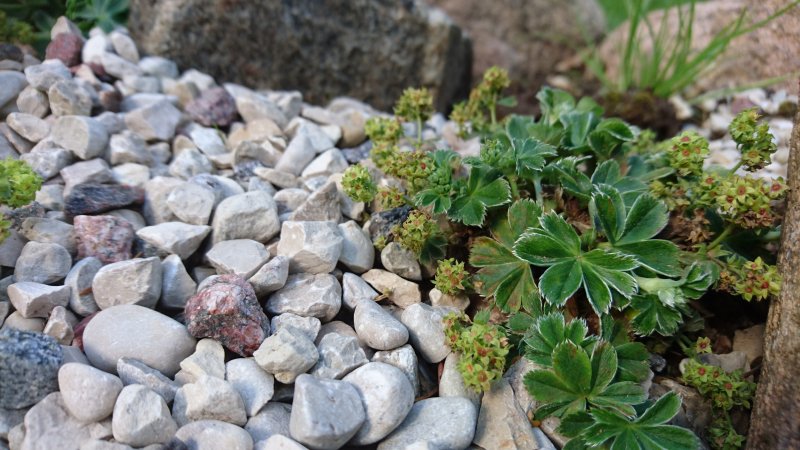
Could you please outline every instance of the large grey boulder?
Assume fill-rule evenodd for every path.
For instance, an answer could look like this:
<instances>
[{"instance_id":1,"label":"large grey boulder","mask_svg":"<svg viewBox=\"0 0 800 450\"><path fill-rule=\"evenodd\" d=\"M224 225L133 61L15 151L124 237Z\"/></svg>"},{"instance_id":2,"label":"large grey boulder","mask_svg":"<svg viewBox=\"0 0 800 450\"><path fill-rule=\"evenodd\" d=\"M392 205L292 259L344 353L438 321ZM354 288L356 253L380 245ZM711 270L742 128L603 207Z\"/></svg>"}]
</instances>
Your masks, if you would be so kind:
<instances>
[{"instance_id":1,"label":"large grey boulder","mask_svg":"<svg viewBox=\"0 0 800 450\"><path fill-rule=\"evenodd\" d=\"M226 0L132 0L130 6L129 29L143 52L172 58L179 66L194 67L218 78L257 88L296 89L304 92L304 100L319 104L331 99L335 95L347 95L361 99L380 109L388 109L408 85L428 86L435 93L437 109L443 110L468 88L471 59L471 46L468 38L441 11L429 7L421 1L390 0L378 2L367 0L336 0L321 2L313 0L239 2L236 14L218 14L230 6ZM199 23L204 24L200 33Z\"/></svg>"}]
</instances>

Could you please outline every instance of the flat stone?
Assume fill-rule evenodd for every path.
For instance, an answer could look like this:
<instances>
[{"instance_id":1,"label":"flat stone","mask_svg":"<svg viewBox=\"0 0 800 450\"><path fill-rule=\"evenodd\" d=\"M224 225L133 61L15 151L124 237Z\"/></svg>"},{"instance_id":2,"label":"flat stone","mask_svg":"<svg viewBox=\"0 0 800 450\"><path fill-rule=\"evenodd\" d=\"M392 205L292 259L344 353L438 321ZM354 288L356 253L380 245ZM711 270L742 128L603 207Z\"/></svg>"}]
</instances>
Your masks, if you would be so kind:
<instances>
[{"instance_id":1,"label":"flat stone","mask_svg":"<svg viewBox=\"0 0 800 450\"><path fill-rule=\"evenodd\" d=\"M197 284L189 275L181 259L178 255L168 255L162 262L162 283L161 298L159 304L166 308L183 310L188 300L196 291Z\"/></svg>"},{"instance_id":2,"label":"flat stone","mask_svg":"<svg viewBox=\"0 0 800 450\"><path fill-rule=\"evenodd\" d=\"M136 235L143 240L164 252L177 255L182 259L187 259L196 251L205 238L211 231L211 227L204 225L193 225L180 222L164 222L156 225L145 227L137 231Z\"/></svg>"},{"instance_id":3,"label":"flat stone","mask_svg":"<svg viewBox=\"0 0 800 450\"><path fill-rule=\"evenodd\" d=\"M321 327L321 323L319 319L315 317L305 317L290 313L287 312L273 317L271 321L271 328L275 334L280 328L292 328L296 331L303 332L311 341L315 341L319 332Z\"/></svg>"},{"instance_id":4,"label":"flat stone","mask_svg":"<svg viewBox=\"0 0 800 450\"><path fill-rule=\"evenodd\" d=\"M136 109L130 112L125 115L125 124L131 130L137 133L143 138L148 141L153 140L167 141L174 136L176 127L180 121L181 115L180 111L176 108L168 101L161 100L156 102Z\"/></svg>"},{"instance_id":5,"label":"flat stone","mask_svg":"<svg viewBox=\"0 0 800 450\"><path fill-rule=\"evenodd\" d=\"M250 122L260 119L267 118L275 122L278 126L282 128L286 126L287 120L281 109L266 97L242 86L228 83L224 85L225 88L235 100L237 109L246 122Z\"/></svg>"},{"instance_id":6,"label":"flat stone","mask_svg":"<svg viewBox=\"0 0 800 450\"><path fill-rule=\"evenodd\" d=\"M64 186L59 184L52 184L50 185L43 185L41 189L37 192L35 201L40 204L48 210L53 211L62 211L64 206L63 195Z\"/></svg>"},{"instance_id":7,"label":"flat stone","mask_svg":"<svg viewBox=\"0 0 800 450\"><path fill-rule=\"evenodd\" d=\"M60 367L58 374L59 389L62 395L62 399L65 407L74 418L83 423L97 422L111 415L118 395L123 388L123 383L119 378L88 365L79 363L67 363Z\"/></svg>"},{"instance_id":8,"label":"flat stone","mask_svg":"<svg viewBox=\"0 0 800 450\"><path fill-rule=\"evenodd\" d=\"M332 221L338 223L341 219L341 210L338 201L338 192L335 182L329 181L315 191L310 194L303 204L302 204L291 214L290 219L294 221Z\"/></svg>"},{"instance_id":9,"label":"flat stone","mask_svg":"<svg viewBox=\"0 0 800 450\"><path fill-rule=\"evenodd\" d=\"M356 369L342 380L352 384L358 392L364 406L366 418L363 425L349 443L356 445L364 445L376 443L386 436L402 423L414 404L414 390L403 372L394 366L380 362L372 362Z\"/></svg>"},{"instance_id":10,"label":"flat stone","mask_svg":"<svg viewBox=\"0 0 800 450\"><path fill-rule=\"evenodd\" d=\"M314 376L322 378L340 379L355 369L369 362L368 358L361 348L357 337L339 334L334 332L326 334L320 339L317 345L317 350L319 354L319 358L316 364L310 372Z\"/></svg>"},{"instance_id":11,"label":"flat stone","mask_svg":"<svg viewBox=\"0 0 800 450\"><path fill-rule=\"evenodd\" d=\"M250 435L242 428L232 424L217 420L201 420L188 423L179 428L174 438L183 443L187 449L196 450L213 450L217 449L236 450L253 450L253 441Z\"/></svg>"},{"instance_id":12,"label":"flat stone","mask_svg":"<svg viewBox=\"0 0 800 450\"><path fill-rule=\"evenodd\" d=\"M212 235L212 243L235 239L251 239L263 243L267 242L280 232L280 223L278 219L276 204L270 195L261 191L254 191L228 197L217 206L212 223L213 230Z\"/></svg>"},{"instance_id":13,"label":"flat stone","mask_svg":"<svg viewBox=\"0 0 800 450\"><path fill-rule=\"evenodd\" d=\"M209 283L194 296L187 301L185 316L189 331L196 337L210 337L218 341L227 348L243 356L251 356L269 334L269 321L257 299L254 291L246 280L236 275L222 275Z\"/></svg>"},{"instance_id":14,"label":"flat stone","mask_svg":"<svg viewBox=\"0 0 800 450\"><path fill-rule=\"evenodd\" d=\"M23 220L19 230L22 235L29 240L44 243L55 243L67 249L71 254L75 254L77 250L75 237L72 226L60 220L36 217L29 217Z\"/></svg>"},{"instance_id":15,"label":"flat stone","mask_svg":"<svg viewBox=\"0 0 800 450\"><path fill-rule=\"evenodd\" d=\"M150 168L145 165L136 163L123 163L113 168L112 171L115 182L119 184L126 184L140 188L144 188L145 184L150 178Z\"/></svg>"},{"instance_id":16,"label":"flat stone","mask_svg":"<svg viewBox=\"0 0 800 450\"><path fill-rule=\"evenodd\" d=\"M411 343L416 350L422 355L424 359L431 363L437 363L443 360L450 352L450 348L446 345L443 324L442 322L444 315L442 311L425 304L418 303L410 306L402 313L401 321L408 329Z\"/></svg>"},{"instance_id":17,"label":"flat stone","mask_svg":"<svg viewBox=\"0 0 800 450\"><path fill-rule=\"evenodd\" d=\"M112 31L109 36L115 52L120 56L131 62L135 63L139 63L139 54L134 41L125 33L118 31Z\"/></svg>"},{"instance_id":18,"label":"flat stone","mask_svg":"<svg viewBox=\"0 0 800 450\"><path fill-rule=\"evenodd\" d=\"M17 409L27 407L36 403L52 392L58 390L57 374L63 358L63 354L61 348L53 338L39 333L5 328L0 331L0 408Z\"/></svg>"},{"instance_id":19,"label":"flat stone","mask_svg":"<svg viewBox=\"0 0 800 450\"><path fill-rule=\"evenodd\" d=\"M396 305L402 308L406 308L421 302L421 294L418 285L399 276L390 272L379 269L372 269L363 274L362 278L375 288L379 292L386 295L389 300Z\"/></svg>"},{"instance_id":20,"label":"flat stone","mask_svg":"<svg viewBox=\"0 0 800 450\"><path fill-rule=\"evenodd\" d=\"M43 332L46 320L39 318L24 319L19 312L15 311L6 317L3 325L3 329L11 329L23 331L29 331L39 333Z\"/></svg>"},{"instance_id":21,"label":"flat stone","mask_svg":"<svg viewBox=\"0 0 800 450\"><path fill-rule=\"evenodd\" d=\"M128 130L123 130L122 132L112 135L109 141L108 154L109 160L112 165L117 165L125 163L138 163L148 165L152 165L152 160L147 150L146 142L139 135Z\"/></svg>"},{"instance_id":22,"label":"flat stone","mask_svg":"<svg viewBox=\"0 0 800 450\"><path fill-rule=\"evenodd\" d=\"M43 330L44 333L56 339L62 345L69 345L73 342L74 334L73 325L78 322L75 316L63 306L56 306L50 314Z\"/></svg>"},{"instance_id":23,"label":"flat stone","mask_svg":"<svg viewBox=\"0 0 800 450\"><path fill-rule=\"evenodd\" d=\"M282 435L286 436L290 435L289 426L291 410L291 405L289 404L272 401L266 405L254 416L250 418L245 426L245 428L252 437L255 442L260 442L274 435Z\"/></svg>"},{"instance_id":24,"label":"flat stone","mask_svg":"<svg viewBox=\"0 0 800 450\"><path fill-rule=\"evenodd\" d=\"M203 376L210 376L225 380L225 355L224 348L216 341L212 339L201 339L197 343L194 353L185 359L180 363L181 371L192 379L196 380Z\"/></svg>"},{"instance_id":25,"label":"flat stone","mask_svg":"<svg viewBox=\"0 0 800 450\"><path fill-rule=\"evenodd\" d=\"M184 148L174 157L169 165L169 173L177 178L188 179L199 174L210 173L213 169L213 165L206 155L195 148Z\"/></svg>"},{"instance_id":26,"label":"flat stone","mask_svg":"<svg viewBox=\"0 0 800 450\"><path fill-rule=\"evenodd\" d=\"M6 118L6 122L10 128L29 141L36 143L46 138L50 133L50 124L40 118L33 115L22 113L11 113Z\"/></svg>"},{"instance_id":27,"label":"flat stone","mask_svg":"<svg viewBox=\"0 0 800 450\"><path fill-rule=\"evenodd\" d=\"M87 214L98 214L116 209L123 208L135 203L141 203L144 197L144 193L141 189L132 186L122 185L83 184L73 187L65 199L65 215L72 217Z\"/></svg>"},{"instance_id":28,"label":"flat stone","mask_svg":"<svg viewBox=\"0 0 800 450\"><path fill-rule=\"evenodd\" d=\"M178 371L180 362L194 351L195 341L182 324L166 316L151 309L136 305L119 305L101 311L90 320L83 333L83 347L87 357L93 366L110 373L115 373L118 361L122 358L131 358L136 359L171 378Z\"/></svg>"},{"instance_id":29,"label":"flat stone","mask_svg":"<svg viewBox=\"0 0 800 450\"><path fill-rule=\"evenodd\" d=\"M234 274L245 278L249 278L269 260L269 254L263 244L254 240L248 239L234 239L219 242L215 244L205 255L206 260L216 269L218 274Z\"/></svg>"},{"instance_id":30,"label":"flat stone","mask_svg":"<svg viewBox=\"0 0 800 450\"><path fill-rule=\"evenodd\" d=\"M466 449L473 440L477 418L477 410L468 399L457 397L442 398L436 397L419 401L415 404L400 426L378 445L378 450L401 450L416 442L426 442L435 448Z\"/></svg>"},{"instance_id":31,"label":"flat stone","mask_svg":"<svg viewBox=\"0 0 800 450\"><path fill-rule=\"evenodd\" d=\"M113 175L107 163L101 159L97 158L87 161L81 161L71 164L59 171L61 177L64 181L65 185L63 192L64 196L69 195L74 187L83 184L88 183L99 184L113 182Z\"/></svg>"},{"instance_id":32,"label":"flat stone","mask_svg":"<svg viewBox=\"0 0 800 450\"><path fill-rule=\"evenodd\" d=\"M388 312L387 312L376 303L371 301L363 301L357 305L354 314L354 327L359 337L359 339L374 349L379 350L390 350L404 345L409 340L409 333L405 326Z\"/></svg>"},{"instance_id":33,"label":"flat stone","mask_svg":"<svg viewBox=\"0 0 800 450\"><path fill-rule=\"evenodd\" d=\"M67 150L57 146L51 142L47 142L45 146L39 145L35 146L30 152L20 156L20 159L24 161L38 174L45 180L47 180L59 174L61 170L73 163L73 154Z\"/></svg>"},{"instance_id":34,"label":"flat stone","mask_svg":"<svg viewBox=\"0 0 800 450\"><path fill-rule=\"evenodd\" d=\"M332 222L323 222L305 221L301 222L287 221L282 224L280 241L278 245L278 254L290 257L290 273L304 272L314 274L329 273L334 269L341 253L342 244L343 240L339 233L338 227Z\"/></svg>"},{"instance_id":35,"label":"flat stone","mask_svg":"<svg viewBox=\"0 0 800 450\"><path fill-rule=\"evenodd\" d=\"M177 425L172 418L168 407L163 398L145 386L137 385L128 385L123 388L118 397L113 411L112 422L113 435L115 440L136 447L143 447L154 444L165 443L177 432Z\"/></svg>"},{"instance_id":36,"label":"flat stone","mask_svg":"<svg viewBox=\"0 0 800 450\"><path fill-rule=\"evenodd\" d=\"M160 297L162 284L162 272L160 260L156 257L149 258L138 258L109 264L101 268L94 277L92 284L92 289L96 303L100 309L107 309L113 306L124 305L139 305L151 308L154 307Z\"/></svg>"},{"instance_id":37,"label":"flat stone","mask_svg":"<svg viewBox=\"0 0 800 450\"><path fill-rule=\"evenodd\" d=\"M354 310L358 304L363 301L373 302L379 295L363 278L351 273L344 273L342 278L343 292L343 304L351 310Z\"/></svg>"},{"instance_id":38,"label":"flat stone","mask_svg":"<svg viewBox=\"0 0 800 450\"><path fill-rule=\"evenodd\" d=\"M411 280L416 280L418 281L422 279L420 265L414 253L395 242L390 242L381 252L381 262L385 269L402 277Z\"/></svg>"},{"instance_id":39,"label":"flat stone","mask_svg":"<svg viewBox=\"0 0 800 450\"><path fill-rule=\"evenodd\" d=\"M374 263L374 251L372 243L366 233L359 227L357 223L352 220L338 225L340 234L343 239L343 243L339 261L352 271L360 274L372 268Z\"/></svg>"},{"instance_id":40,"label":"flat stone","mask_svg":"<svg viewBox=\"0 0 800 450\"><path fill-rule=\"evenodd\" d=\"M167 199L173 190L182 185L183 181L172 177L156 176L147 182L144 187L145 193L145 197L143 207L143 212L148 224L154 224L177 220L178 218L167 205Z\"/></svg>"},{"instance_id":41,"label":"flat stone","mask_svg":"<svg viewBox=\"0 0 800 450\"><path fill-rule=\"evenodd\" d=\"M340 150L336 148L331 148L325 151L309 163L302 172L301 176L305 178L322 175L327 176L337 173L342 173L348 168L349 164Z\"/></svg>"},{"instance_id":42,"label":"flat stone","mask_svg":"<svg viewBox=\"0 0 800 450\"><path fill-rule=\"evenodd\" d=\"M49 286L44 284L32 282L20 282L9 285L8 289L8 296L15 309L25 318L47 318L56 306L64 306L68 305L70 289L68 286Z\"/></svg>"},{"instance_id":43,"label":"flat stone","mask_svg":"<svg viewBox=\"0 0 800 450\"><path fill-rule=\"evenodd\" d=\"M420 384L418 374L418 360L415 352L409 343L392 350L375 352L371 360L373 362L382 362L393 366L401 370L406 377L413 388L415 397L420 394Z\"/></svg>"},{"instance_id":44,"label":"flat stone","mask_svg":"<svg viewBox=\"0 0 800 450\"><path fill-rule=\"evenodd\" d=\"M54 59L45 61L38 65L26 67L24 71L28 84L41 91L46 91L54 84L59 81L72 79L68 68L60 60Z\"/></svg>"},{"instance_id":45,"label":"flat stone","mask_svg":"<svg viewBox=\"0 0 800 450\"><path fill-rule=\"evenodd\" d=\"M106 73L115 77L115 78L122 79L128 76L141 74L141 69L134 63L116 54L109 52L104 52L100 58L103 69Z\"/></svg>"},{"instance_id":46,"label":"flat stone","mask_svg":"<svg viewBox=\"0 0 800 450\"><path fill-rule=\"evenodd\" d=\"M166 204L175 216L184 222L195 225L207 225L213 209L215 205L215 196L212 190L194 183L187 182L178 186L170 192L166 199Z\"/></svg>"},{"instance_id":47,"label":"flat stone","mask_svg":"<svg viewBox=\"0 0 800 450\"><path fill-rule=\"evenodd\" d=\"M60 80L51 85L47 92L50 105L51 113L55 116L88 116L91 114L92 100L90 93L74 80Z\"/></svg>"},{"instance_id":48,"label":"flat stone","mask_svg":"<svg viewBox=\"0 0 800 450\"><path fill-rule=\"evenodd\" d=\"M263 265L248 280L252 286L257 296L261 298L284 287L288 278L289 266L289 258L285 256L276 256Z\"/></svg>"},{"instance_id":49,"label":"flat stone","mask_svg":"<svg viewBox=\"0 0 800 450\"><path fill-rule=\"evenodd\" d=\"M292 313L302 316L319 318L325 322L332 320L338 313L341 306L341 287L337 279L329 274L296 274L288 277L285 286L270 296L265 306L266 311L272 314Z\"/></svg>"},{"instance_id":50,"label":"flat stone","mask_svg":"<svg viewBox=\"0 0 800 450\"><path fill-rule=\"evenodd\" d=\"M96 258L103 263L114 263L126 261L131 258L134 235L134 229L130 222L122 218L110 215L93 216L79 215L73 218L74 229L76 237L78 258Z\"/></svg>"},{"instance_id":51,"label":"flat stone","mask_svg":"<svg viewBox=\"0 0 800 450\"><path fill-rule=\"evenodd\" d=\"M358 432L365 420L365 411L357 389L351 384L343 381L323 379L303 374L295 381L295 395L290 420L290 433L292 438L313 449L332 450L340 448Z\"/></svg>"},{"instance_id":52,"label":"flat stone","mask_svg":"<svg viewBox=\"0 0 800 450\"><path fill-rule=\"evenodd\" d=\"M15 98L25 89L28 84L26 76L19 72L15 71L8 71L4 70L0 72L0 93L0 108ZM34 86L32 89L36 89Z\"/></svg>"},{"instance_id":53,"label":"flat stone","mask_svg":"<svg viewBox=\"0 0 800 450\"><path fill-rule=\"evenodd\" d=\"M109 141L109 135L107 130L102 123L90 117L74 115L65 115L58 118L52 128L51 136L54 143L70 151L78 158L84 160L88 160L102 156L105 151Z\"/></svg>"},{"instance_id":54,"label":"flat stone","mask_svg":"<svg viewBox=\"0 0 800 450\"><path fill-rule=\"evenodd\" d=\"M521 448L538 448L537 441L526 415L519 407L515 400L514 392L507 380L502 378L494 382L490 390L484 393L481 405L474 437L474 443L484 448L489 448L501 450L515 450Z\"/></svg>"},{"instance_id":55,"label":"flat stone","mask_svg":"<svg viewBox=\"0 0 800 450\"><path fill-rule=\"evenodd\" d=\"M162 397L167 403L171 403L175 397L178 387L176 383L157 370L150 367L137 359L124 357L118 360L116 368L117 373L124 385L142 385L150 389Z\"/></svg>"},{"instance_id":56,"label":"flat stone","mask_svg":"<svg viewBox=\"0 0 800 450\"><path fill-rule=\"evenodd\" d=\"M14 273L16 280L20 282L25 281L47 284L51 284L63 279L70 270L72 263L72 259L68 251L63 247L57 244L51 243L42 243L31 241L25 244L16 262Z\"/></svg>"},{"instance_id":57,"label":"flat stone","mask_svg":"<svg viewBox=\"0 0 800 450\"><path fill-rule=\"evenodd\" d=\"M458 368L458 364L460 360L460 354L453 352L446 356L439 383L439 397L461 397L466 398L472 401L476 408L479 408L481 404L481 397L480 393L469 387L465 383L462 375Z\"/></svg>"},{"instance_id":58,"label":"flat stone","mask_svg":"<svg viewBox=\"0 0 800 450\"><path fill-rule=\"evenodd\" d=\"M29 410L22 425L24 436L20 436L20 440L17 448L24 449L79 448L86 442L96 438L110 436L111 432L109 423L82 424L70 416L64 404L61 393L53 392ZM13 428L9 433L9 441L13 442L12 438Z\"/></svg>"},{"instance_id":59,"label":"flat stone","mask_svg":"<svg viewBox=\"0 0 800 450\"><path fill-rule=\"evenodd\" d=\"M253 450L308 450L307 448L292 439L280 434L275 434L263 441L257 443Z\"/></svg>"},{"instance_id":60,"label":"flat stone","mask_svg":"<svg viewBox=\"0 0 800 450\"><path fill-rule=\"evenodd\" d=\"M272 399L274 391L274 377L266 372L257 364L253 358L240 358L229 361L225 366L225 378L234 388L242 398L247 416L250 417L254 416Z\"/></svg>"},{"instance_id":61,"label":"flat stone","mask_svg":"<svg viewBox=\"0 0 800 450\"><path fill-rule=\"evenodd\" d=\"M203 375L194 383L185 384L182 388L185 394L186 402L186 417L190 420L218 420L243 426L247 421L243 400L231 384L224 380L219 378Z\"/></svg>"},{"instance_id":62,"label":"flat stone","mask_svg":"<svg viewBox=\"0 0 800 450\"><path fill-rule=\"evenodd\" d=\"M287 384L294 382L296 378L314 366L319 356L317 349L312 341L302 332L287 327L279 330L274 334L263 341L260 347L253 355L257 364L268 373L273 374L277 381Z\"/></svg>"},{"instance_id":63,"label":"flat stone","mask_svg":"<svg viewBox=\"0 0 800 450\"><path fill-rule=\"evenodd\" d=\"M189 137L200 151L207 156L213 156L227 153L227 150L223 141L218 131L212 128L209 128L196 125L190 127L189 132Z\"/></svg>"},{"instance_id":64,"label":"flat stone","mask_svg":"<svg viewBox=\"0 0 800 450\"><path fill-rule=\"evenodd\" d=\"M435 307L454 308L464 311L469 307L470 303L469 297L465 293L451 294L445 294L436 288L432 288L428 295L431 305Z\"/></svg>"},{"instance_id":65,"label":"flat stone","mask_svg":"<svg viewBox=\"0 0 800 450\"><path fill-rule=\"evenodd\" d=\"M283 171L266 167L260 167L253 170L254 174L259 177L282 189L289 188L294 188L298 186L298 180L296 176L288 172L283 172Z\"/></svg>"}]
</instances>

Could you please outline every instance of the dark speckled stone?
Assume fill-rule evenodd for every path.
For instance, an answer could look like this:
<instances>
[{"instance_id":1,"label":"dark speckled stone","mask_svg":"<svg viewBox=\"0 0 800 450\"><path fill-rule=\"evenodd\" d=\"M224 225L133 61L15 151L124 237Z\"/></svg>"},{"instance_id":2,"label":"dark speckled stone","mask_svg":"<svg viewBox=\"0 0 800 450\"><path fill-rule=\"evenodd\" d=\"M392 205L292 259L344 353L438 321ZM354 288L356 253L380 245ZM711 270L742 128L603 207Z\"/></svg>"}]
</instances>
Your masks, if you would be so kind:
<instances>
[{"instance_id":1,"label":"dark speckled stone","mask_svg":"<svg viewBox=\"0 0 800 450\"><path fill-rule=\"evenodd\" d=\"M121 185L83 184L74 187L65 200L65 214L69 216L74 216L82 214L96 214L116 209L123 208L134 203L141 203L144 198L144 191L137 187Z\"/></svg>"},{"instance_id":2,"label":"dark speckled stone","mask_svg":"<svg viewBox=\"0 0 800 450\"><path fill-rule=\"evenodd\" d=\"M50 393L58 390L57 374L63 358L62 348L54 338L40 333L10 329L0 330L0 407L4 408L15 409L23 408L34 404Z\"/></svg>"}]
</instances>

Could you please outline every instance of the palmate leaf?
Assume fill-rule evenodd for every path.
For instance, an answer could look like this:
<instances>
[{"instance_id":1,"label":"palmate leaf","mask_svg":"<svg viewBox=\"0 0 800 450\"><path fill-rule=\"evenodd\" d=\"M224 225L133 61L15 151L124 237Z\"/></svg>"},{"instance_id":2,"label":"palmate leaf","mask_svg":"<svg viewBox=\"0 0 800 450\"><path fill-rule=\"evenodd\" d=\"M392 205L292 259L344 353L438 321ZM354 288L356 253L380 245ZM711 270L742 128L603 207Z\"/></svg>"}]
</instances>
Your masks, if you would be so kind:
<instances>
[{"instance_id":1,"label":"palmate leaf","mask_svg":"<svg viewBox=\"0 0 800 450\"><path fill-rule=\"evenodd\" d=\"M575 319L566 324L563 313L552 313L540 317L531 325L523 339L526 357L535 363L547 367L552 367L553 363L552 358L553 351L556 346L566 341L570 341L586 349L594 345L595 339L587 337L588 327L585 321L581 319Z\"/></svg>"},{"instance_id":2,"label":"palmate leaf","mask_svg":"<svg viewBox=\"0 0 800 450\"><path fill-rule=\"evenodd\" d=\"M604 119L589 133L588 137L589 145L595 153L607 158L624 143L633 141L635 137L633 130L623 121L619 119Z\"/></svg>"},{"instance_id":3,"label":"palmate leaf","mask_svg":"<svg viewBox=\"0 0 800 450\"><path fill-rule=\"evenodd\" d=\"M631 382L612 382L617 371L618 363L616 351L609 343L601 342L595 345L591 355L583 348L568 340L557 345L552 354L553 369L544 370L534 370L525 375L524 381L527 391L543 405L536 412L537 418L541 419L549 415L563 416L568 413L586 410L588 405L610 409L629 415L635 414L632 405L639 404L647 398L641 387Z\"/></svg>"},{"instance_id":4,"label":"palmate leaf","mask_svg":"<svg viewBox=\"0 0 800 450\"><path fill-rule=\"evenodd\" d=\"M602 322L602 329L601 338L613 345L618 357L618 370L616 379L619 381L627 381L640 382L647 378L649 371L649 364L648 362L649 354L644 344L637 342L632 342L629 338L626 330L622 322L615 320L608 320L604 319Z\"/></svg>"},{"instance_id":5,"label":"palmate leaf","mask_svg":"<svg viewBox=\"0 0 800 450\"><path fill-rule=\"evenodd\" d=\"M534 280L530 265L513 254L512 250L515 239L531 226L538 225L541 212L540 207L530 200L519 200L510 207L506 218L498 222L492 229L493 238L483 237L476 238L470 250L470 265L480 268L474 276L478 292L487 297L492 297L499 308L505 312L512 312L522 309L536 316L540 315L542 311L539 295Z\"/></svg>"},{"instance_id":6,"label":"palmate leaf","mask_svg":"<svg viewBox=\"0 0 800 450\"><path fill-rule=\"evenodd\" d=\"M481 167L472 167L466 184L459 195L454 200L448 212L449 217L466 225L479 226L483 224L487 208L501 205L511 201L511 192L508 182L502 178L500 173Z\"/></svg>"},{"instance_id":7,"label":"palmate leaf","mask_svg":"<svg viewBox=\"0 0 800 450\"><path fill-rule=\"evenodd\" d=\"M677 332L679 327L683 321L682 312L676 307L666 305L655 295L640 295L632 298L630 305L633 311L634 315L631 321L631 326L637 334L645 336L657 332L663 336L669 336Z\"/></svg>"}]
</instances>

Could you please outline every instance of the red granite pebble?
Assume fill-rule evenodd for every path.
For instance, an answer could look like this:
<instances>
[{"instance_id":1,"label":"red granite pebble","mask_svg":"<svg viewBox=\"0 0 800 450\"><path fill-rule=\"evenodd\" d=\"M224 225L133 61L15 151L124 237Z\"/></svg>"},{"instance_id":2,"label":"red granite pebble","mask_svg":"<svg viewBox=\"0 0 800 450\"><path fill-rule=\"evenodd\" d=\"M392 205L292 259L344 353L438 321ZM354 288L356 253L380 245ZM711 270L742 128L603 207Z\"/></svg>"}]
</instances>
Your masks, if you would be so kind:
<instances>
[{"instance_id":1,"label":"red granite pebble","mask_svg":"<svg viewBox=\"0 0 800 450\"><path fill-rule=\"evenodd\" d=\"M237 114L237 110L234 98L224 88L213 88L205 91L197 98L193 100L186 106L185 110L193 120L205 126L229 126L236 118Z\"/></svg>"},{"instance_id":2,"label":"red granite pebble","mask_svg":"<svg viewBox=\"0 0 800 450\"><path fill-rule=\"evenodd\" d=\"M80 64L81 60L81 53L83 45L83 39L75 34L67 33L59 33L50 43L46 49L46 59L60 59L67 67L71 67Z\"/></svg>"},{"instance_id":3,"label":"red granite pebble","mask_svg":"<svg viewBox=\"0 0 800 450\"><path fill-rule=\"evenodd\" d=\"M131 251L135 233L132 225L127 221L119 217L106 215L95 216L79 215L74 218L73 222L79 259L91 256L96 257L105 264L127 260L132 257Z\"/></svg>"}]
</instances>

